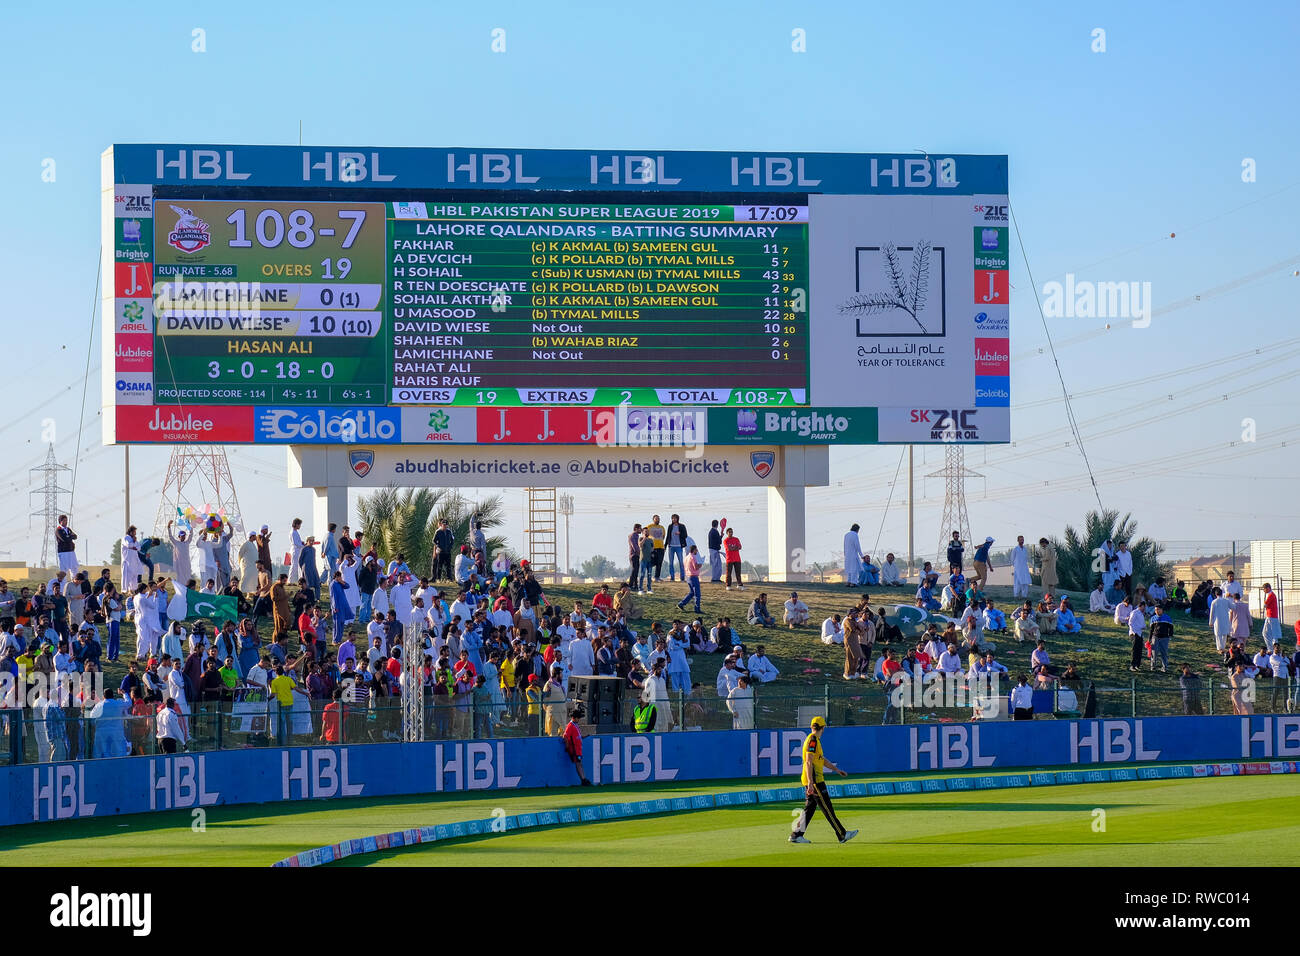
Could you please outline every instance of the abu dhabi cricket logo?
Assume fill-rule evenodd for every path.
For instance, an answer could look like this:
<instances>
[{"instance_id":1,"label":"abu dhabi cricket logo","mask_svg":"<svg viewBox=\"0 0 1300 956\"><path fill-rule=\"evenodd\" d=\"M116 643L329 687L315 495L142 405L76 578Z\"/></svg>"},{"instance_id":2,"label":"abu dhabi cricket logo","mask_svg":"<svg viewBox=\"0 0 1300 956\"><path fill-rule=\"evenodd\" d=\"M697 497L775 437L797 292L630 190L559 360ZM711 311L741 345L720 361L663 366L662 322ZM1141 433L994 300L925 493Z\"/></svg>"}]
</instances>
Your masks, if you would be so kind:
<instances>
[{"instance_id":1,"label":"abu dhabi cricket logo","mask_svg":"<svg viewBox=\"0 0 1300 956\"><path fill-rule=\"evenodd\" d=\"M857 316L857 336L862 337L897 335L918 336L941 336L945 335L946 317L944 278L944 247L931 245L928 240L919 240L914 246L896 246L892 241L880 246L860 246L855 249L856 293L838 307L841 314ZM932 260L937 258L937 295L931 296ZM902 254L911 253L909 268L904 268ZM873 321L863 324L862 317L871 317Z\"/></svg>"}]
</instances>

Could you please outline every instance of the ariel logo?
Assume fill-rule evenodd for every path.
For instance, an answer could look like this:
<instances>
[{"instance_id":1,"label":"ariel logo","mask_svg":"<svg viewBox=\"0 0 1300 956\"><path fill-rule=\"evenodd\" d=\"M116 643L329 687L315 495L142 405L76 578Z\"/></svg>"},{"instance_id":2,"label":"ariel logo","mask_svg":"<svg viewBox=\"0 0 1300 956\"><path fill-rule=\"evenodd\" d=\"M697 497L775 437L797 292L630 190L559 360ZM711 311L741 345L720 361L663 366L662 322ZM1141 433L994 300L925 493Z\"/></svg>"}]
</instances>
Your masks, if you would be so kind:
<instances>
[{"instance_id":1,"label":"ariel logo","mask_svg":"<svg viewBox=\"0 0 1300 956\"><path fill-rule=\"evenodd\" d=\"M441 432L447 430L450 423L449 415L442 409L437 409L429 414L428 424L431 429Z\"/></svg>"}]
</instances>

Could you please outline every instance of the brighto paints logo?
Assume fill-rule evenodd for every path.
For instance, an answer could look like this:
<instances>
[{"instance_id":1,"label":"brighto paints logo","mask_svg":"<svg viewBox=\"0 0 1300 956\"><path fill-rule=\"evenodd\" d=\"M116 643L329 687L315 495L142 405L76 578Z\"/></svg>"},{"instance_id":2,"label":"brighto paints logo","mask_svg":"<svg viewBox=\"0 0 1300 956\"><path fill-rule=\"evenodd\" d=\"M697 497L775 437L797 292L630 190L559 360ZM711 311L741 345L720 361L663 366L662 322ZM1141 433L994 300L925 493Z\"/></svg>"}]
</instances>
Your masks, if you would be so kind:
<instances>
[{"instance_id":1,"label":"brighto paints logo","mask_svg":"<svg viewBox=\"0 0 1300 956\"><path fill-rule=\"evenodd\" d=\"M366 440L373 441L395 441L397 433L397 422L376 413L374 409L265 409L260 412L258 421L259 437L263 441L308 442L331 441L349 442Z\"/></svg>"},{"instance_id":2,"label":"brighto paints logo","mask_svg":"<svg viewBox=\"0 0 1300 956\"><path fill-rule=\"evenodd\" d=\"M806 438L811 435L838 435L847 431L850 423L847 417L828 414L824 415L817 413L802 413L793 411L788 414L770 412L764 413L764 428L767 433L791 432Z\"/></svg>"}]
</instances>

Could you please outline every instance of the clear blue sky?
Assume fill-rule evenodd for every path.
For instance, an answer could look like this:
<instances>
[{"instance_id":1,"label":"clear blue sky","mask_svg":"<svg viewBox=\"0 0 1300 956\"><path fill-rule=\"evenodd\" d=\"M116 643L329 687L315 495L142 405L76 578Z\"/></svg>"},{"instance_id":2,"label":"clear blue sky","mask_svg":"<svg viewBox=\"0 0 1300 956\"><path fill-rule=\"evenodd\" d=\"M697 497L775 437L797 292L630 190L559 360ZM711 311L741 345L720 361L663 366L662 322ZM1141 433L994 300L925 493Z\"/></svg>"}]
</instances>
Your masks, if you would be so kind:
<instances>
[{"instance_id":1,"label":"clear blue sky","mask_svg":"<svg viewBox=\"0 0 1300 956\"><path fill-rule=\"evenodd\" d=\"M1300 9L1295 3L877 4L662 3L645 4L227 3L183 9L178 4L10 6L0 15L0 71L6 95L0 178L8 185L0 257L5 293L6 414L0 417L0 490L11 507L0 515L0 548L28 558L39 550L39 526L28 530L28 468L41 463L41 419L56 419L59 460L74 464L99 241L99 155L113 142L297 143L328 145L421 145L1005 153L1010 156L1011 196L1038 287L1069 273L1096 281L1150 281L1157 315L1147 330L1069 318L1048 320L1105 504L1136 514L1143 532L1167 539L1300 537L1300 508L1291 489L1300 455L1292 380L1300 366L1300 127L1295 120ZM1023 263L1012 241L1013 445L971 451L967 462L987 477L967 482L973 530L1002 538L1058 533L1093 503L1064 421L1061 393ZM884 517L883 547L906 548L905 483L884 513L898 448L836 450L830 489L809 492L811 556L829 556L849 520L858 520L871 547ZM629 515L620 494L577 491L573 557L620 556L627 521L676 510L695 523L720 514L748 531L747 551L763 551L765 495L746 491L669 498L645 490L644 507ZM121 450L99 445L99 347L95 338L76 492L75 519L94 559L104 558L121 530ZM283 452L270 449L231 452L243 510L250 520L310 512L309 492L285 490ZM133 456L134 518L153 516L167 452L139 449ZM938 543L943 482L917 479L918 548ZM521 492L509 491L509 534L519 540ZM505 28L507 52L491 53L491 30ZM791 52L793 29L806 30L807 53ZM1257 182L1242 182L1242 159L1256 160ZM206 30L206 53L191 51L193 28ZM1255 442L1241 443L1244 418L1255 420ZM1092 52L1094 28L1105 29L1106 52ZM924 472L942 465L941 450L928 451ZM55 161L56 181L41 181L44 160Z\"/></svg>"}]
</instances>

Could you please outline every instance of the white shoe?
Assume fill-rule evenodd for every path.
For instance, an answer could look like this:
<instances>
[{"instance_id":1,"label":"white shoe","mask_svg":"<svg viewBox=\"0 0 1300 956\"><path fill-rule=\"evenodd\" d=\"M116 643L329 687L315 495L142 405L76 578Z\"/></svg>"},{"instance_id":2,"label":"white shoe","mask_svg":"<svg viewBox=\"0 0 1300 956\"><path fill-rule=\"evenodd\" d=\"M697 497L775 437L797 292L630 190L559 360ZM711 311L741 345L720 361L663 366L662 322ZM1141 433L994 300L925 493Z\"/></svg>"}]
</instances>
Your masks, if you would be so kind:
<instances>
[{"instance_id":1,"label":"white shoe","mask_svg":"<svg viewBox=\"0 0 1300 956\"><path fill-rule=\"evenodd\" d=\"M860 831L856 829L846 831L845 836L838 841L842 844L846 843L855 837Z\"/></svg>"},{"instance_id":2,"label":"white shoe","mask_svg":"<svg viewBox=\"0 0 1300 956\"><path fill-rule=\"evenodd\" d=\"M732 590L732 586L728 585L726 587L727 592L728 591Z\"/></svg>"},{"instance_id":3,"label":"white shoe","mask_svg":"<svg viewBox=\"0 0 1300 956\"><path fill-rule=\"evenodd\" d=\"M801 835L792 835L789 838L788 842L795 844L808 844L812 842Z\"/></svg>"}]
</instances>

